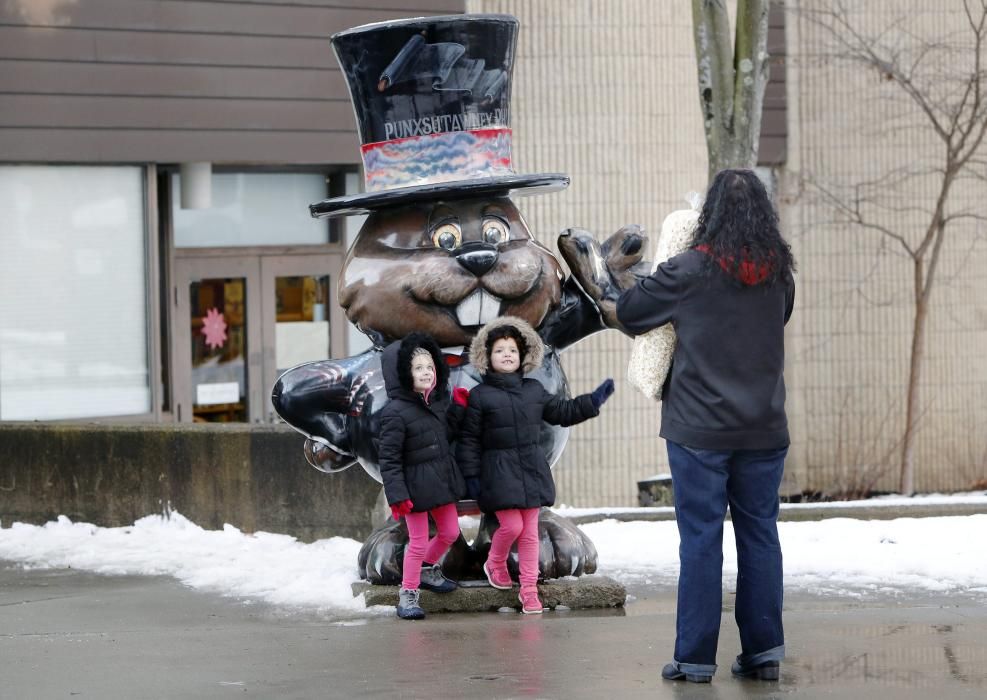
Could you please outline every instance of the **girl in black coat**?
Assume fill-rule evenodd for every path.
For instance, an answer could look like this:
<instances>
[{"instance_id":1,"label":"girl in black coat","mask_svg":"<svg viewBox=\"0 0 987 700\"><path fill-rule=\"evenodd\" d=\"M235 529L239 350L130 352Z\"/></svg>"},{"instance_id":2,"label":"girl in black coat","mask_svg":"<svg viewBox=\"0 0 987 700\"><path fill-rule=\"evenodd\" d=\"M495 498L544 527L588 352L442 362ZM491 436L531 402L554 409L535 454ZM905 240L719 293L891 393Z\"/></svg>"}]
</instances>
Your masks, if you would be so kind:
<instances>
[{"instance_id":1,"label":"girl in black coat","mask_svg":"<svg viewBox=\"0 0 987 700\"><path fill-rule=\"evenodd\" d=\"M465 493L465 485L450 448L450 442L460 423L468 394L465 389L457 389L451 405L447 393L448 370L436 342L428 334L414 333L384 349L382 366L389 402L382 408L378 448L380 469L386 498L395 519L405 518L410 539L403 558L403 577L397 614L404 619L421 619L425 614L418 604L419 586L437 592L450 592L457 585L444 577L437 562L460 535L456 503ZM429 541L429 514L437 526L436 536Z\"/></svg>"},{"instance_id":2,"label":"girl in black coat","mask_svg":"<svg viewBox=\"0 0 987 700\"><path fill-rule=\"evenodd\" d=\"M538 574L538 515L540 507L554 505L555 487L546 455L540 447L539 437L543 421L556 425L569 426L599 415L599 408L614 390L613 379L607 379L594 392L571 399L550 395L538 381L522 376L541 366L544 350L541 337L522 319L506 316L490 322L478 332L471 344L470 361L483 377L483 383L471 390L461 432L457 455L471 495L477 499L482 510L496 513L499 525L492 538L490 552L483 568L492 587L507 590L513 586L505 563L511 547L517 540L521 588L519 597L523 613L542 613L536 585Z\"/></svg>"}]
</instances>

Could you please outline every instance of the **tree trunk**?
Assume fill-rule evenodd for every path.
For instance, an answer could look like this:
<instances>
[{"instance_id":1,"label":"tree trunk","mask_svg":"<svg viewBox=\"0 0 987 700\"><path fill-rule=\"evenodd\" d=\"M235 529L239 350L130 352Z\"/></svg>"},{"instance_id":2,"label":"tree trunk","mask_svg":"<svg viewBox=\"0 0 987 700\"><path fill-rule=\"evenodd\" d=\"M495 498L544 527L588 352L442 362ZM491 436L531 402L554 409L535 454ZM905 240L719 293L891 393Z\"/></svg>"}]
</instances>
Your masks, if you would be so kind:
<instances>
[{"instance_id":1,"label":"tree trunk","mask_svg":"<svg viewBox=\"0 0 987 700\"><path fill-rule=\"evenodd\" d=\"M916 285L915 306L906 407L906 422L902 442L902 456L899 489L902 494L910 496L914 494L914 445L917 432L917 424L920 401L920 385L924 354L924 337L929 307L929 296L922 293L922 284L917 281ZM920 280L922 275L922 260L914 260L916 280Z\"/></svg>"},{"instance_id":2,"label":"tree trunk","mask_svg":"<svg viewBox=\"0 0 987 700\"><path fill-rule=\"evenodd\" d=\"M939 265L946 229L945 209L956 171L951 165L953 161L948 159L932 222L921 245L913 254L913 278L914 312L912 342L906 404L906 420L902 441L902 453L899 489L902 494L910 496L914 494L914 445L916 440L920 407L920 388L922 371L924 363L925 333L930 306L930 300ZM925 256L928 251L927 263Z\"/></svg>"},{"instance_id":3,"label":"tree trunk","mask_svg":"<svg viewBox=\"0 0 987 700\"><path fill-rule=\"evenodd\" d=\"M763 98L768 78L767 40L769 0L738 0L736 38L732 43L725 0L692 0L695 48L697 61L699 93L708 153L708 170L710 181L719 170L726 168L752 168L756 166L760 135Z\"/></svg>"}]
</instances>

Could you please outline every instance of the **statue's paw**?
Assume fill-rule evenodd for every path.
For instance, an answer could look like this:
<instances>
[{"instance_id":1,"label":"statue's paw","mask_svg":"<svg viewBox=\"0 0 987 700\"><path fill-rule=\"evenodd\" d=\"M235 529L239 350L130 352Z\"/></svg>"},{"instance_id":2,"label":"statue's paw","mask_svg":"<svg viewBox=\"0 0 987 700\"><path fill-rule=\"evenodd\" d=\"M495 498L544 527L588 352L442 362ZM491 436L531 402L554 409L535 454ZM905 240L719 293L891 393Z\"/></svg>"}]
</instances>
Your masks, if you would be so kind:
<instances>
[{"instance_id":1,"label":"statue's paw","mask_svg":"<svg viewBox=\"0 0 987 700\"><path fill-rule=\"evenodd\" d=\"M351 358L325 360L301 364L286 371L277 379L271 393L272 405L280 418L303 434L343 455L354 455L350 423L365 412L372 413L370 378L379 372L379 353L372 349ZM322 450L315 448L305 452L308 457ZM321 469L321 459L309 462ZM330 459L330 455L322 454L321 458Z\"/></svg>"},{"instance_id":2,"label":"statue's paw","mask_svg":"<svg viewBox=\"0 0 987 700\"><path fill-rule=\"evenodd\" d=\"M558 515L546 509L542 509L539 518L539 533L540 547L539 576L546 579L591 574L596 571L598 555L593 543L574 522L563 516Z\"/></svg>"},{"instance_id":3,"label":"statue's paw","mask_svg":"<svg viewBox=\"0 0 987 700\"><path fill-rule=\"evenodd\" d=\"M373 584L388 585L398 585L402 582L404 554L408 541L408 533L404 518L397 521L389 517L386 522L372 532L363 545L358 556L358 565L361 577ZM480 578L482 574L481 564L461 533L440 562L444 574L449 578L457 581L466 578ZM430 522L430 537L435 535L435 525Z\"/></svg>"},{"instance_id":4,"label":"statue's paw","mask_svg":"<svg viewBox=\"0 0 987 700\"><path fill-rule=\"evenodd\" d=\"M358 565L361 577L372 584L397 585L401 583L404 551L408 541L408 534L404 519L396 520L389 518L384 524L373 531L364 543L358 555Z\"/></svg>"},{"instance_id":5,"label":"statue's paw","mask_svg":"<svg viewBox=\"0 0 987 700\"><path fill-rule=\"evenodd\" d=\"M604 257L599 243L591 233L582 229L571 228L565 230L559 235L557 243L561 254L572 274L586 293L595 300L599 300L603 295L606 287L609 283L609 277L606 271Z\"/></svg>"},{"instance_id":6,"label":"statue's paw","mask_svg":"<svg viewBox=\"0 0 987 700\"><path fill-rule=\"evenodd\" d=\"M597 551L591 540L570 520L543 508L539 515L539 579L549 579L567 576L577 576L594 573L597 568ZM484 515L477 538L473 545L478 556L484 561L489 552L490 541L497 526L496 516ZM516 544L508 557L507 564L509 572L514 580L519 580L519 569Z\"/></svg>"},{"instance_id":7,"label":"statue's paw","mask_svg":"<svg viewBox=\"0 0 987 700\"><path fill-rule=\"evenodd\" d=\"M650 264L643 261L647 239L639 225L629 225L623 227L601 244L589 232L579 229L568 229L559 236L558 246L573 275L583 289L597 304L607 325L613 328L622 328L616 317L616 302L622 292L634 285L640 277L650 273Z\"/></svg>"},{"instance_id":8,"label":"statue's paw","mask_svg":"<svg viewBox=\"0 0 987 700\"><path fill-rule=\"evenodd\" d=\"M607 268L621 289L633 285L637 278L635 271L639 271L646 248L647 239L641 226L634 224L624 226L602 243L601 250Z\"/></svg>"}]
</instances>

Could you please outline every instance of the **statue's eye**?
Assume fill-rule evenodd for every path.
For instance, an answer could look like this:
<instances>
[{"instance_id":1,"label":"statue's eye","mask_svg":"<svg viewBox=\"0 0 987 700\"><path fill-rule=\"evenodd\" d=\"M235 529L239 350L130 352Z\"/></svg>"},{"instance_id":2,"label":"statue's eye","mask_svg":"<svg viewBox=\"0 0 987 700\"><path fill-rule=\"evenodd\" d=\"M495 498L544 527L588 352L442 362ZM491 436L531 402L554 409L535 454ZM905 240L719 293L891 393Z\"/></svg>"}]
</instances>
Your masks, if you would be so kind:
<instances>
[{"instance_id":1,"label":"statue's eye","mask_svg":"<svg viewBox=\"0 0 987 700\"><path fill-rule=\"evenodd\" d=\"M510 229L507 223L498 218L489 217L484 219L482 224L483 238L484 242L494 245L497 245L506 242L510 236Z\"/></svg>"},{"instance_id":2,"label":"statue's eye","mask_svg":"<svg viewBox=\"0 0 987 700\"><path fill-rule=\"evenodd\" d=\"M452 251L458 248L462 241L462 234L458 224L449 222L438 225L433 231L431 238L434 246L448 251Z\"/></svg>"}]
</instances>

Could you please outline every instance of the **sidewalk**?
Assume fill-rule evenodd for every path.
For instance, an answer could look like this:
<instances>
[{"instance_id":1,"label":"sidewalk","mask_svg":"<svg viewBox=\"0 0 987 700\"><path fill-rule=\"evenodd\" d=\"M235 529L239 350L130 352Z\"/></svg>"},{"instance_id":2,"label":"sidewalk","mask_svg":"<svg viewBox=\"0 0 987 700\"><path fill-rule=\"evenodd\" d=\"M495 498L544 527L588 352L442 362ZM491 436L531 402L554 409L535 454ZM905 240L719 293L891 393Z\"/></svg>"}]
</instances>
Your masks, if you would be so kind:
<instances>
[{"instance_id":1,"label":"sidewalk","mask_svg":"<svg viewBox=\"0 0 987 700\"><path fill-rule=\"evenodd\" d=\"M421 622L398 621L392 614L373 612L342 619L194 592L166 577L109 577L67 570L22 571L0 561L0 698L25 698L379 698L703 698L863 698L876 695L897 698L983 698L987 692L987 608L972 599L927 594L861 600L790 594L785 604L788 654L779 683L742 682L730 677L729 664L738 649L729 598L725 601L718 673L711 686L663 682L657 674L672 652L675 594L670 587L637 586L623 611L547 613L537 617L506 613L434 615Z\"/></svg>"}]
</instances>

